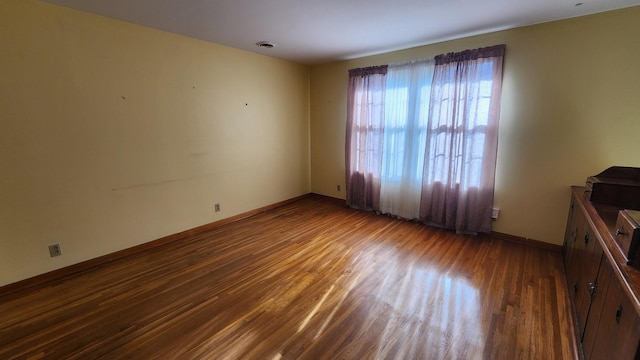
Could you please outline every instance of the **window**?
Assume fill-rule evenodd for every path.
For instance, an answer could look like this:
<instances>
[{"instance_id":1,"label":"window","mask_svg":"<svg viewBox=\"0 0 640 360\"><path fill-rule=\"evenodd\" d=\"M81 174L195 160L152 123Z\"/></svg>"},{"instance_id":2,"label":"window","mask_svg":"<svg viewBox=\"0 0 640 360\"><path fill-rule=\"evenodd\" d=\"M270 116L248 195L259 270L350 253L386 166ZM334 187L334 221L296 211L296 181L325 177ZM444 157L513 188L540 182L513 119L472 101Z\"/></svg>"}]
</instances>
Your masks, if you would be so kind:
<instances>
[{"instance_id":1,"label":"window","mask_svg":"<svg viewBox=\"0 0 640 360\"><path fill-rule=\"evenodd\" d=\"M347 135L347 202L352 206L375 210L411 219L417 219L466 232L490 231L491 211L497 147L497 134L504 44L493 47L440 55L433 59L350 71Z\"/></svg>"}]
</instances>

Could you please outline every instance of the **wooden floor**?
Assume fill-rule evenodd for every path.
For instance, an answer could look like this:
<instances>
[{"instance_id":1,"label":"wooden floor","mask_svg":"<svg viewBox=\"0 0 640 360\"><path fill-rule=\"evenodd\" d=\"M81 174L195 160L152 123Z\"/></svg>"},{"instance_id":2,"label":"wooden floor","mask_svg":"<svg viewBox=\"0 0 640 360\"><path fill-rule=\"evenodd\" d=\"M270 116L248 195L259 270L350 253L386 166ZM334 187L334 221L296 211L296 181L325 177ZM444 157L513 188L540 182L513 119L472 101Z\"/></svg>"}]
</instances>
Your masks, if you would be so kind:
<instances>
[{"instance_id":1,"label":"wooden floor","mask_svg":"<svg viewBox=\"0 0 640 360\"><path fill-rule=\"evenodd\" d=\"M350 209L333 199L314 196L285 206L123 259L45 286L0 297L0 359L92 359L97 358L122 359L572 359L567 313L565 277L559 253L486 237L460 236L451 232Z\"/></svg>"}]
</instances>

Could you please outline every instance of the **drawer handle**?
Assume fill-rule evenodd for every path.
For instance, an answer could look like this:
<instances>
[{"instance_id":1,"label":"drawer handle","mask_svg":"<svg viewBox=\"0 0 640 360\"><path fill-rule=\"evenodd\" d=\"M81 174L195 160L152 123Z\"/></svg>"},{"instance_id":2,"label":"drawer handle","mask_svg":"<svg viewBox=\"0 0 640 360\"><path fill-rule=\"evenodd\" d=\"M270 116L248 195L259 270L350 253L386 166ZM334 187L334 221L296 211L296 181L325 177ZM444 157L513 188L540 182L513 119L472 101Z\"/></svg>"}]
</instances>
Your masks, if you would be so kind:
<instances>
[{"instance_id":1,"label":"drawer handle","mask_svg":"<svg viewBox=\"0 0 640 360\"><path fill-rule=\"evenodd\" d=\"M590 282L588 285L588 286L587 290L591 297L593 300L593 298L598 286L597 287L597 283L593 282Z\"/></svg>"},{"instance_id":2,"label":"drawer handle","mask_svg":"<svg viewBox=\"0 0 640 360\"><path fill-rule=\"evenodd\" d=\"M587 233L584 237L585 244L588 244L589 240L589 234Z\"/></svg>"},{"instance_id":3,"label":"drawer handle","mask_svg":"<svg viewBox=\"0 0 640 360\"><path fill-rule=\"evenodd\" d=\"M615 231L616 236L621 235L626 235L626 233L620 229L616 229L616 233Z\"/></svg>"},{"instance_id":4,"label":"drawer handle","mask_svg":"<svg viewBox=\"0 0 640 360\"><path fill-rule=\"evenodd\" d=\"M616 323L619 324L623 308L622 304L621 306L620 304L616 312Z\"/></svg>"}]
</instances>

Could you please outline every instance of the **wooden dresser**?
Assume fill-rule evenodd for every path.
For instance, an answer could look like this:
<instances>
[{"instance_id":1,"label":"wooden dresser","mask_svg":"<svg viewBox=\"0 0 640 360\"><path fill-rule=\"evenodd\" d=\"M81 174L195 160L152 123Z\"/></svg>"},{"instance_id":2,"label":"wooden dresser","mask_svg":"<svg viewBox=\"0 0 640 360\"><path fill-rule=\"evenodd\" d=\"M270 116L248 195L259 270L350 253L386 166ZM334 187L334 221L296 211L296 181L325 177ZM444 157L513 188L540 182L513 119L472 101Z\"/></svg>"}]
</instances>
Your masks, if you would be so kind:
<instances>
[{"instance_id":1,"label":"wooden dresser","mask_svg":"<svg viewBox=\"0 0 640 360\"><path fill-rule=\"evenodd\" d=\"M563 248L569 293L576 333L576 342L584 359L640 359L640 266L639 255L631 264L616 238L624 233L616 224L620 210L625 207L608 202L603 203L592 201L591 187L572 187L572 197Z\"/></svg>"}]
</instances>

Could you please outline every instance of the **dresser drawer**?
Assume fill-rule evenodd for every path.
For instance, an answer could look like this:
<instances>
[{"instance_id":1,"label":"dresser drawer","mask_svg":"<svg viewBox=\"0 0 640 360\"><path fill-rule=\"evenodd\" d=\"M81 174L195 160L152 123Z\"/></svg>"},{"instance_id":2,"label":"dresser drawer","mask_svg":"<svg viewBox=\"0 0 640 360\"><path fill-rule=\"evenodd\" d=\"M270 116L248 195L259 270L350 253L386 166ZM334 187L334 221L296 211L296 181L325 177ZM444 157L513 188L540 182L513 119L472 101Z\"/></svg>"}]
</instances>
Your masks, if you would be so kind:
<instances>
[{"instance_id":1,"label":"dresser drawer","mask_svg":"<svg viewBox=\"0 0 640 360\"><path fill-rule=\"evenodd\" d=\"M636 257L636 253L640 239L640 211L630 210L625 209L619 211L617 218L615 230L615 238L616 242L626 259L628 264L633 264Z\"/></svg>"}]
</instances>

